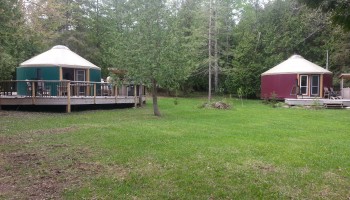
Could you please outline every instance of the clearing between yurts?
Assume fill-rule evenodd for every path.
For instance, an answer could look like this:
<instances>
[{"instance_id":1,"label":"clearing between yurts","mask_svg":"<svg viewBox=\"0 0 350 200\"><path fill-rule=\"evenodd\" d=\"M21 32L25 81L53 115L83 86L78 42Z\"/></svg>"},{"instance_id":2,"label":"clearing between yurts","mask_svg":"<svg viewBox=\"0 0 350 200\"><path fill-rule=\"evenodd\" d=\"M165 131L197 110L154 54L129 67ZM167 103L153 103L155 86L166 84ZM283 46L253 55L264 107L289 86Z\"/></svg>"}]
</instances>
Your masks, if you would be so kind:
<instances>
[{"instance_id":1,"label":"clearing between yurts","mask_svg":"<svg viewBox=\"0 0 350 200\"><path fill-rule=\"evenodd\" d=\"M161 98L159 103L163 117L159 118L153 116L151 103L140 109L125 109L86 111L67 114L0 111L0 179L0 198L26 199L47 198L80 199L84 198L109 199L350 199L350 190L350 110L316 110L273 108L258 101L244 101L243 106L240 101L232 99L225 100L233 104L233 108L229 110L198 109L205 99L179 99L179 104L175 106L172 98Z\"/></svg>"}]
</instances>

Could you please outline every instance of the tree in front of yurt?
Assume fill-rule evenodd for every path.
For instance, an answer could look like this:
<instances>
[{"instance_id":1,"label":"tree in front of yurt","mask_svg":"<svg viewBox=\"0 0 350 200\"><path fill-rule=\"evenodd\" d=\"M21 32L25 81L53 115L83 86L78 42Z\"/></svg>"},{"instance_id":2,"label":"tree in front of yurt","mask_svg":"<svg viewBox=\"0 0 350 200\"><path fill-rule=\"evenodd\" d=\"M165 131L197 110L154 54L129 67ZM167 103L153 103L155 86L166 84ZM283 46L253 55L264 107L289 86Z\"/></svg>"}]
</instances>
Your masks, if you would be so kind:
<instances>
[{"instance_id":1,"label":"tree in front of yurt","mask_svg":"<svg viewBox=\"0 0 350 200\"><path fill-rule=\"evenodd\" d=\"M127 77L135 83L141 83L147 85L151 88L154 115L161 116L158 105L158 96L157 91L158 87L169 89L177 89L182 81L184 81L190 74L192 65L188 62L189 48L185 48L185 45L188 41L181 31L177 15L174 14L177 8L172 6L167 5L167 1L157 0L148 1L142 0L137 0L132 2L125 2L124 6L126 6L127 12L122 16L117 16L114 20L118 21L119 31L111 31L108 43L104 46L105 56L105 60L118 68L127 70Z\"/></svg>"}]
</instances>

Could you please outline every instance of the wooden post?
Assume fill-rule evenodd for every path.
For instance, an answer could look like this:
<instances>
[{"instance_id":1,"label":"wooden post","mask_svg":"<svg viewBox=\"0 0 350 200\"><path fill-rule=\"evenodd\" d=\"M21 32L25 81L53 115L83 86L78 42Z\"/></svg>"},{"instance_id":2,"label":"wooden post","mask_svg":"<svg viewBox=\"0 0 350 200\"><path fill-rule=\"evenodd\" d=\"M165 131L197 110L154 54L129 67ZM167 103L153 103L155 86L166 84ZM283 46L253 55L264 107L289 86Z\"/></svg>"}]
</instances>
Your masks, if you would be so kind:
<instances>
[{"instance_id":1,"label":"wooden post","mask_svg":"<svg viewBox=\"0 0 350 200\"><path fill-rule=\"evenodd\" d=\"M94 104L96 104L96 83L94 83L94 88L93 86L94 94Z\"/></svg>"},{"instance_id":2,"label":"wooden post","mask_svg":"<svg viewBox=\"0 0 350 200\"><path fill-rule=\"evenodd\" d=\"M321 98L325 95L322 94L324 93L323 88L324 88L323 79L323 74L321 74L320 81L320 94L319 94Z\"/></svg>"},{"instance_id":3,"label":"wooden post","mask_svg":"<svg viewBox=\"0 0 350 200\"><path fill-rule=\"evenodd\" d=\"M139 106L142 107L143 105L143 98L142 100L143 94L142 96L143 92L143 86L141 83L139 86Z\"/></svg>"},{"instance_id":4,"label":"wooden post","mask_svg":"<svg viewBox=\"0 0 350 200\"><path fill-rule=\"evenodd\" d=\"M137 87L134 83L134 107L137 108Z\"/></svg>"},{"instance_id":5,"label":"wooden post","mask_svg":"<svg viewBox=\"0 0 350 200\"><path fill-rule=\"evenodd\" d=\"M115 84L114 89L115 103L117 103L118 89L118 85L116 85Z\"/></svg>"},{"instance_id":6,"label":"wooden post","mask_svg":"<svg viewBox=\"0 0 350 200\"><path fill-rule=\"evenodd\" d=\"M71 97L70 99L71 95L70 86L70 81L68 81L67 84L67 103L66 112L69 113L71 112Z\"/></svg>"},{"instance_id":7,"label":"wooden post","mask_svg":"<svg viewBox=\"0 0 350 200\"><path fill-rule=\"evenodd\" d=\"M341 96L344 97L344 76L341 77L340 88Z\"/></svg>"},{"instance_id":8,"label":"wooden post","mask_svg":"<svg viewBox=\"0 0 350 200\"><path fill-rule=\"evenodd\" d=\"M85 95L85 96L89 96L91 95L90 92L91 87L90 82L90 71L88 68L86 71L86 79L84 84L86 84Z\"/></svg>"},{"instance_id":9,"label":"wooden post","mask_svg":"<svg viewBox=\"0 0 350 200\"><path fill-rule=\"evenodd\" d=\"M62 67L59 67L59 80L61 80L62 82L63 78L63 74Z\"/></svg>"},{"instance_id":10,"label":"wooden post","mask_svg":"<svg viewBox=\"0 0 350 200\"><path fill-rule=\"evenodd\" d=\"M35 95L36 91L34 90L36 90L35 86L35 82L33 81L32 81L32 104L35 105Z\"/></svg>"}]
</instances>

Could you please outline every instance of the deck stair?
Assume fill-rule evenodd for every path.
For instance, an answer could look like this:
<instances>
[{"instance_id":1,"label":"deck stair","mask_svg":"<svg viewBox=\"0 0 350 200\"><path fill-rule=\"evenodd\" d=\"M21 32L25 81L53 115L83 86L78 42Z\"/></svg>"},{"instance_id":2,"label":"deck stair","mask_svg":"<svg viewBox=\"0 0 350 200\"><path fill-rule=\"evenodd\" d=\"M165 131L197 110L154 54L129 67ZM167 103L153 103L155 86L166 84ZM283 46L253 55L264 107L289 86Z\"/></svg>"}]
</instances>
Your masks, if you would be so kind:
<instances>
[{"instance_id":1,"label":"deck stair","mask_svg":"<svg viewBox=\"0 0 350 200\"><path fill-rule=\"evenodd\" d=\"M324 102L323 106L326 108L344 108L343 102Z\"/></svg>"}]
</instances>

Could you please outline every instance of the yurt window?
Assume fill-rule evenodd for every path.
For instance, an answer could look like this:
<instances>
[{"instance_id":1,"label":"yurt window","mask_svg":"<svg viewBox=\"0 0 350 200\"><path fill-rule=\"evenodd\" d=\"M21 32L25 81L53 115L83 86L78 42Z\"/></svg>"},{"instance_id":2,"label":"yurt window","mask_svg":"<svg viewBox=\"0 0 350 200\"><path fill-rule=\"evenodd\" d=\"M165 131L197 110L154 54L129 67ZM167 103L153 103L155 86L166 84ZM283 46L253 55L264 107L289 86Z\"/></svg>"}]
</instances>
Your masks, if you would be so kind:
<instances>
[{"instance_id":1,"label":"yurt window","mask_svg":"<svg viewBox=\"0 0 350 200\"><path fill-rule=\"evenodd\" d=\"M76 70L76 79L74 80L79 81L85 81L85 70Z\"/></svg>"},{"instance_id":2,"label":"yurt window","mask_svg":"<svg viewBox=\"0 0 350 200\"><path fill-rule=\"evenodd\" d=\"M303 95L307 95L308 93L308 76L306 75L301 75L300 78L300 90Z\"/></svg>"},{"instance_id":3,"label":"yurt window","mask_svg":"<svg viewBox=\"0 0 350 200\"><path fill-rule=\"evenodd\" d=\"M62 69L63 79L65 80L69 80L74 81L74 69L68 68L64 68Z\"/></svg>"},{"instance_id":4,"label":"yurt window","mask_svg":"<svg viewBox=\"0 0 350 200\"><path fill-rule=\"evenodd\" d=\"M318 96L319 94L319 87L320 83L319 79L319 75L312 75L311 78L311 95Z\"/></svg>"}]
</instances>

